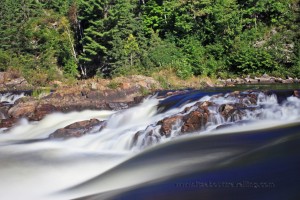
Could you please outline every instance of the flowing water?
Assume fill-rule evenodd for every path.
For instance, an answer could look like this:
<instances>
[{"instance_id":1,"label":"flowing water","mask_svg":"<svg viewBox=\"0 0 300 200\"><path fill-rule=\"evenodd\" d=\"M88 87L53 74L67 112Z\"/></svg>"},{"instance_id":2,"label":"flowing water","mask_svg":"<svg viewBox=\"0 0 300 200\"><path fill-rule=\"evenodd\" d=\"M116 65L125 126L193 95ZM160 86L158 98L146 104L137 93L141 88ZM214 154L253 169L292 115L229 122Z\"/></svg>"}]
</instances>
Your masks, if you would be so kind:
<instances>
[{"instance_id":1,"label":"flowing water","mask_svg":"<svg viewBox=\"0 0 300 200\"><path fill-rule=\"evenodd\" d=\"M0 189L1 199L27 200L104 199L300 199L300 99L292 96L290 92L265 93L254 91L257 96L257 102L253 103L246 97L241 99L225 93L219 95L217 91L209 92L191 91L186 93L164 98L153 96L146 99L139 105L122 111L87 111L66 113L52 113L39 122L30 122L22 118L15 127L8 130L0 130ZM214 102L208 109L211 114L207 122L200 130L190 134L181 134L181 123L173 125L170 136L161 135L159 121L167 117L182 114L187 108L191 108L189 112L194 111L196 102ZM82 137L63 140L56 140L48 138L51 133L72 123L93 118L106 121L105 128L96 127L93 132ZM248 107L242 111L243 115L235 115L227 119L219 111L222 104L242 103ZM22 96L2 95L0 100L12 103Z\"/></svg>"}]
</instances>

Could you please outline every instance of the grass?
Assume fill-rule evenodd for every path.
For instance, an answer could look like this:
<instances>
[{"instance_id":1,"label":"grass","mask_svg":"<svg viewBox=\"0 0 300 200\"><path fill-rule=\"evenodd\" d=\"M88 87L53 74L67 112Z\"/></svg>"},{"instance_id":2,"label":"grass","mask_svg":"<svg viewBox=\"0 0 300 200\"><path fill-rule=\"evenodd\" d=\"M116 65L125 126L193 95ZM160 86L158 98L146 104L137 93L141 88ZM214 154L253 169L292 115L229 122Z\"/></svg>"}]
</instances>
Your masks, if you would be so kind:
<instances>
[{"instance_id":1,"label":"grass","mask_svg":"<svg viewBox=\"0 0 300 200\"><path fill-rule=\"evenodd\" d=\"M32 97L37 98L38 98L38 99L43 97L49 95L51 91L50 88L37 88L39 89L34 89L32 92Z\"/></svg>"},{"instance_id":2,"label":"grass","mask_svg":"<svg viewBox=\"0 0 300 200\"><path fill-rule=\"evenodd\" d=\"M179 89L190 88L199 89L204 87L207 86L207 83L213 85L217 82L217 80L210 78L206 76L192 76L184 80L180 78L177 76L175 71L171 69L163 69L163 70L153 73L151 76L155 78L160 84L163 89Z\"/></svg>"},{"instance_id":3,"label":"grass","mask_svg":"<svg viewBox=\"0 0 300 200\"><path fill-rule=\"evenodd\" d=\"M116 89L120 87L120 83L113 80L109 82L106 86L111 89Z\"/></svg>"}]
</instances>

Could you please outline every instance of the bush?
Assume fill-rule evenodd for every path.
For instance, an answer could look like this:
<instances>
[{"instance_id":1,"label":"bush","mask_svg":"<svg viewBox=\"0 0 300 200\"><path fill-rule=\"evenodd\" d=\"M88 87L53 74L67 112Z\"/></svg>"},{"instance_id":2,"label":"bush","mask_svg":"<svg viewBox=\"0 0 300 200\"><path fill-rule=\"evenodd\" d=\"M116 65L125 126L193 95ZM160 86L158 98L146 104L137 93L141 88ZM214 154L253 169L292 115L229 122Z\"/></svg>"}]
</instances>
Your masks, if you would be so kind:
<instances>
[{"instance_id":1,"label":"bush","mask_svg":"<svg viewBox=\"0 0 300 200\"><path fill-rule=\"evenodd\" d=\"M10 54L6 51L4 51L0 49L0 71L5 71L8 67L10 63Z\"/></svg>"},{"instance_id":2,"label":"bush","mask_svg":"<svg viewBox=\"0 0 300 200\"><path fill-rule=\"evenodd\" d=\"M188 63L187 59L183 59L181 60L176 62L175 65L176 75L180 78L184 80L188 79L189 78L193 75L193 70L192 66Z\"/></svg>"}]
</instances>

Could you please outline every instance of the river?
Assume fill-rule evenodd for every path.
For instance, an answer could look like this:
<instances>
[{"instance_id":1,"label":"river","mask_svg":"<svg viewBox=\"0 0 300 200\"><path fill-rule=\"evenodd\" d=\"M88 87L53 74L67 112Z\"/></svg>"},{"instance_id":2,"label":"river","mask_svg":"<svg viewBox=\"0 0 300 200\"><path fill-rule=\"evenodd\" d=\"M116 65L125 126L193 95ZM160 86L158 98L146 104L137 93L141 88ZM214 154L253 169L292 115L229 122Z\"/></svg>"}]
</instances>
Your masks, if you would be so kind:
<instances>
[{"instance_id":1,"label":"river","mask_svg":"<svg viewBox=\"0 0 300 200\"><path fill-rule=\"evenodd\" d=\"M150 96L137 106L122 111L95 111L87 110L79 112L61 113L54 113L37 122L30 122L23 118L10 130L0 129L0 189L1 199L45 200L86 199L230 199L300 199L300 98L291 95L291 90L277 90L267 93L260 92L263 86L251 86L246 93L240 87L242 99L228 93L236 88L219 89L206 91L190 91L165 97L158 95ZM210 114L206 122L198 130L188 134L182 134L183 121L174 124L169 135L163 135L159 132L160 128L159 121L168 117L196 110L196 104L204 102L213 102L208 108ZM56 130L78 121L93 119L106 120L106 126L82 137L64 140L60 139L49 139L49 135ZM240 113L226 119L220 112L220 107L225 104L234 104L242 102L244 106ZM23 96L23 94L14 95L0 94L0 100L12 103ZM254 104L248 98L249 93L256 95L257 99Z\"/></svg>"}]
</instances>

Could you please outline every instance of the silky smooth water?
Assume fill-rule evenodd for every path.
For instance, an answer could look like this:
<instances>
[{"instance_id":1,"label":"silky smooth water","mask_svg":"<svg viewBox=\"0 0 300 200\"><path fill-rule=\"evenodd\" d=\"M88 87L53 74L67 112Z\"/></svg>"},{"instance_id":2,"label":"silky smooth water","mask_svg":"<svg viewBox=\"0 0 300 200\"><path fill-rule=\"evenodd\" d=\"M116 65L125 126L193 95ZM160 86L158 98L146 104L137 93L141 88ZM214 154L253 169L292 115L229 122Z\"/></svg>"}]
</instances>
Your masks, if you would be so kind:
<instances>
[{"instance_id":1,"label":"silky smooth water","mask_svg":"<svg viewBox=\"0 0 300 200\"><path fill-rule=\"evenodd\" d=\"M300 195L299 189L300 175L300 99L292 96L282 97L273 93L267 95L258 91L258 101L255 109L246 111L245 115L240 118L226 120L218 111L219 106L225 103L235 103L240 101L230 95L218 95L214 92L189 91L189 93L178 95L163 99L156 96L150 97L135 107L120 111L87 111L66 113L52 113L39 122L29 122L25 119L21 119L17 126L9 130L1 130L0 139L0 189L1 199L31 199L60 200L81 198L86 199L297 199ZM194 133L185 135L180 134L180 124L174 126L170 137L160 136L158 121L166 117L180 113L187 107L192 107L196 102L213 101L215 106L209 107L211 115L209 121L203 129ZM106 127L82 137L65 140L55 140L47 138L54 131L77 121L92 119L106 120ZM231 124L236 125L223 129L216 129L222 124ZM154 138L156 142L149 143L150 136L146 134L151 130ZM139 139L134 143L134 135L139 131Z\"/></svg>"}]
</instances>

